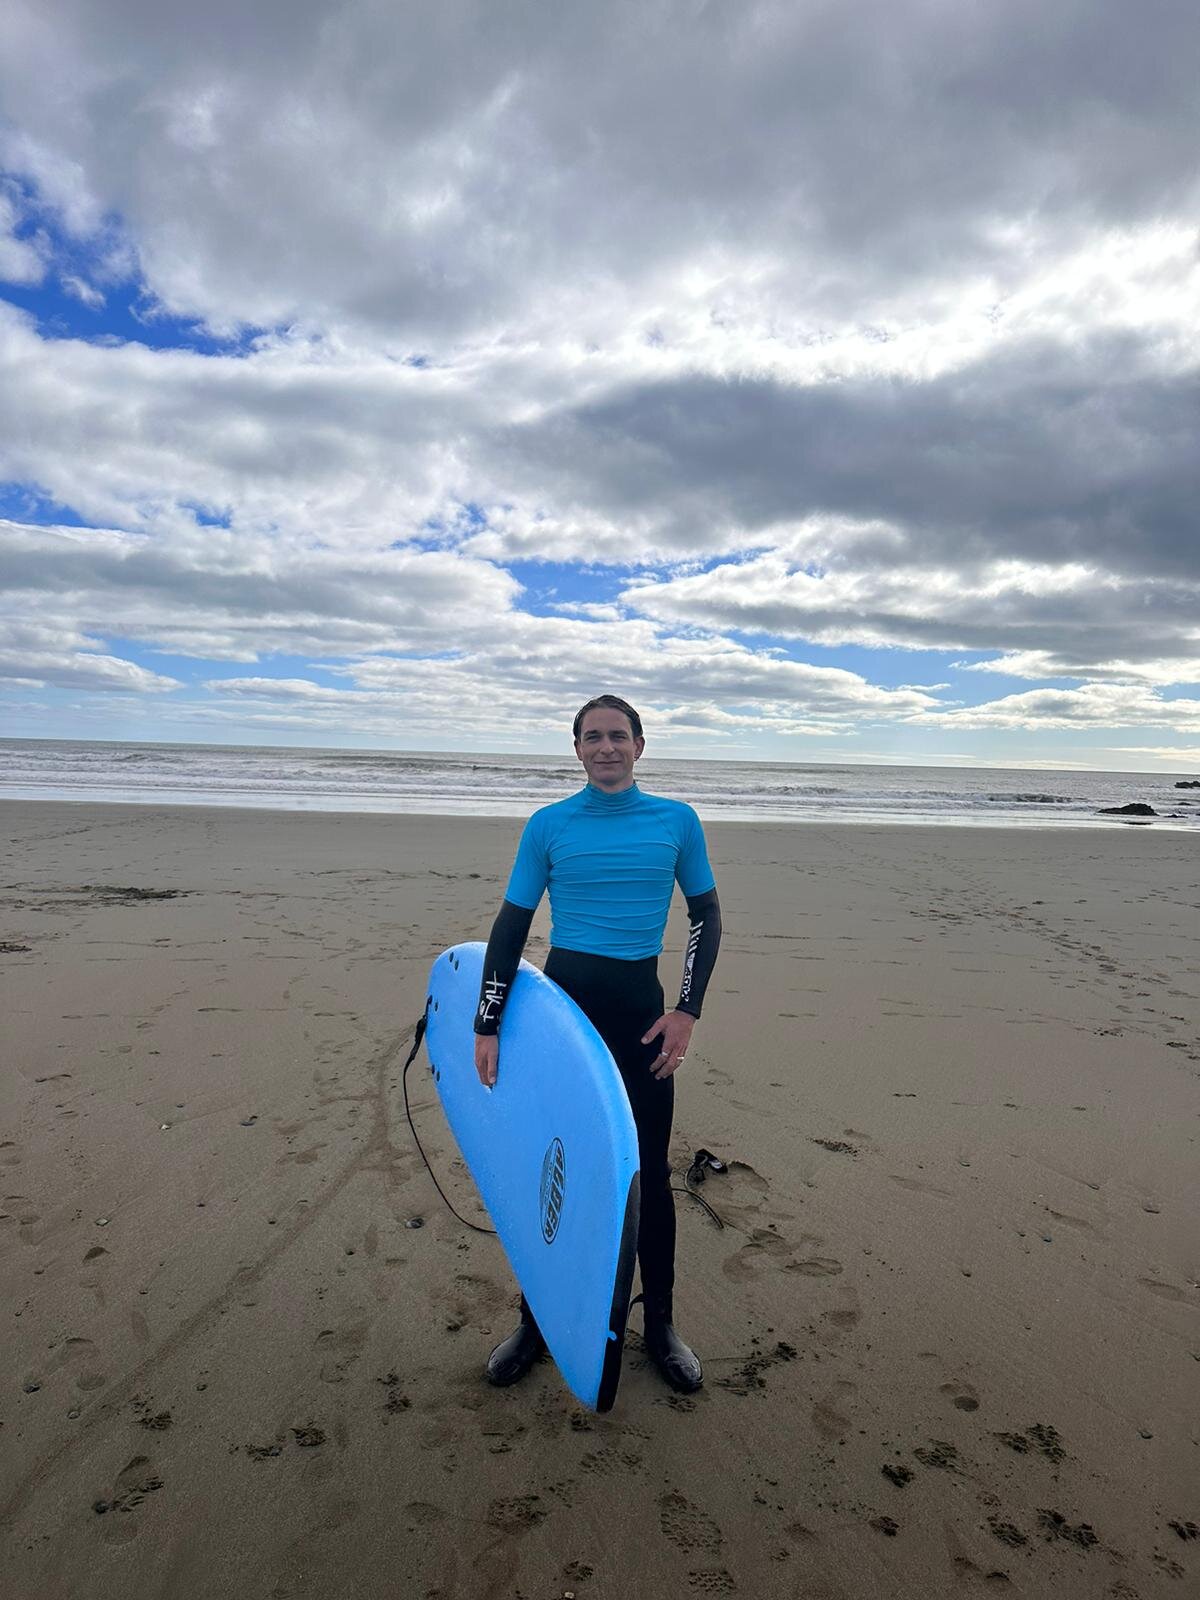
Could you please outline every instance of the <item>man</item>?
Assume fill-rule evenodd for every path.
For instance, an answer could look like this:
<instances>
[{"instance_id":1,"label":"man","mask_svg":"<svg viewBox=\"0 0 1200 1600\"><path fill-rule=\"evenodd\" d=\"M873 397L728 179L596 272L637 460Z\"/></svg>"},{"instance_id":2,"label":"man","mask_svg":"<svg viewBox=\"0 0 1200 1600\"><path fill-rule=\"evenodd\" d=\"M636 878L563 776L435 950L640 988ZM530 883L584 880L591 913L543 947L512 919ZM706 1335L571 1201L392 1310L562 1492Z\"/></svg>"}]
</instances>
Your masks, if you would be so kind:
<instances>
[{"instance_id":1,"label":"man","mask_svg":"<svg viewBox=\"0 0 1200 1600\"><path fill-rule=\"evenodd\" d=\"M552 928L545 973L575 1000L605 1040L620 1070L638 1134L641 1198L638 1248L647 1350L669 1385L685 1393L701 1387L702 1364L672 1326L675 1240L675 1218L668 1153L674 1102L674 1073L684 1060L717 954L721 928L719 904L699 819L689 805L644 793L634 781L634 767L645 747L640 716L627 702L607 693L584 704L573 721L574 748L589 781L578 793L536 811L525 826L504 898L490 935L475 1023L475 1065L482 1083L494 1086L498 1076L503 1010L539 900L549 890ZM690 927L679 1001L668 1013L656 968L675 881L686 896ZM523 1295L520 1326L488 1357L487 1378L496 1386L514 1383L526 1374L546 1345Z\"/></svg>"}]
</instances>

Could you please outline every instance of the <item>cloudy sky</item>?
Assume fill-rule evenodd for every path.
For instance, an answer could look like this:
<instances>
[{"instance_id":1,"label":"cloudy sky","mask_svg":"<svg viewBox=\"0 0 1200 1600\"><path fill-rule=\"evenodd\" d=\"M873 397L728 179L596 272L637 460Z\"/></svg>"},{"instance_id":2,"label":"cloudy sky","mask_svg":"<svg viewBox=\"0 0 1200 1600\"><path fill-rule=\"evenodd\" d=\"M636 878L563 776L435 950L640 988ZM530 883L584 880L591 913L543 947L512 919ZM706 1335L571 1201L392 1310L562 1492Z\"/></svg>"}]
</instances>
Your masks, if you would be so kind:
<instances>
[{"instance_id":1,"label":"cloudy sky","mask_svg":"<svg viewBox=\"0 0 1200 1600\"><path fill-rule=\"evenodd\" d=\"M215 0L189 8L144 0L6 0L0 15L0 723L13 735L458 749L556 749L579 701L608 688L640 705L656 754L1191 770L1200 765L1200 13L1192 0L728 0L565 0L561 3Z\"/></svg>"}]
</instances>

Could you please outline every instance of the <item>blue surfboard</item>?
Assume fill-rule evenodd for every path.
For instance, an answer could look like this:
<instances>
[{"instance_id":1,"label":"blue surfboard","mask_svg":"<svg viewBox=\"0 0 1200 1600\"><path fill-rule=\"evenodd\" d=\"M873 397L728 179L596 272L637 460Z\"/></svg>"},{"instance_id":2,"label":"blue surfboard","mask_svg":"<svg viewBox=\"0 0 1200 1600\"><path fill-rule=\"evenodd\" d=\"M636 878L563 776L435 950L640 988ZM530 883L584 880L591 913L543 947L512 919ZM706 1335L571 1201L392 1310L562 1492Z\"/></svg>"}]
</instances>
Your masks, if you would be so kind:
<instances>
[{"instance_id":1,"label":"blue surfboard","mask_svg":"<svg viewBox=\"0 0 1200 1600\"><path fill-rule=\"evenodd\" d=\"M575 1002L533 965L522 959L506 1003L501 1027L497 1084L489 1089L480 1083L474 1064L474 1022L486 945L475 941L450 948L436 959L429 980L426 1042L432 1073L445 1113L511 1265L565 1382L581 1403L600 1412L610 1409L616 1396L636 1249L640 1192L636 1128L619 1072L604 1041Z\"/></svg>"}]
</instances>

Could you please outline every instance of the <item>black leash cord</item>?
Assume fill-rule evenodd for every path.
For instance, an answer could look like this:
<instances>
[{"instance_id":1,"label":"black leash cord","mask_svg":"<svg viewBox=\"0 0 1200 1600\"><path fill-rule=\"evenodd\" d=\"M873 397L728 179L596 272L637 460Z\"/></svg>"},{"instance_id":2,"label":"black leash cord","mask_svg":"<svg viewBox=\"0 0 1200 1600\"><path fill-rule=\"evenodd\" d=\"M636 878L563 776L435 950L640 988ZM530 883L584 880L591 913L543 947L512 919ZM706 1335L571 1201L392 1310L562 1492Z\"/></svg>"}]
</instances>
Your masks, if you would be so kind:
<instances>
[{"instance_id":1,"label":"black leash cord","mask_svg":"<svg viewBox=\"0 0 1200 1600\"><path fill-rule=\"evenodd\" d=\"M478 1225L461 1216L453 1206L440 1186L422 1146L413 1123L409 1102L407 1083L408 1072L418 1052L425 1034L427 1018L424 1013L417 1024L413 1046L403 1068L402 1080L406 1117L415 1142L437 1191L452 1214L462 1223L473 1230L485 1234L495 1235L497 1230Z\"/></svg>"},{"instance_id":2,"label":"black leash cord","mask_svg":"<svg viewBox=\"0 0 1200 1600\"><path fill-rule=\"evenodd\" d=\"M716 1223L719 1228L723 1229L725 1225L722 1219L706 1200L687 1184L687 1178L690 1174L690 1168L689 1173L685 1175L684 1187L672 1185L673 1191L685 1193L701 1204Z\"/></svg>"}]
</instances>

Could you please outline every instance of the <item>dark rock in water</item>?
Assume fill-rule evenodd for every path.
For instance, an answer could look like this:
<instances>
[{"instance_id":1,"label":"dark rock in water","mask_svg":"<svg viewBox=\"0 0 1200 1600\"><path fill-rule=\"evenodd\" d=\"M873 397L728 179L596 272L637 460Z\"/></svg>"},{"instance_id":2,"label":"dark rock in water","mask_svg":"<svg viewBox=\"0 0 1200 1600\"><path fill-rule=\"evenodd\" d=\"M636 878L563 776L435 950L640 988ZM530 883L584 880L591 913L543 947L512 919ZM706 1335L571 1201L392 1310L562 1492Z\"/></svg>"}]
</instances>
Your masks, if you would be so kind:
<instances>
[{"instance_id":1,"label":"dark rock in water","mask_svg":"<svg viewBox=\"0 0 1200 1600\"><path fill-rule=\"evenodd\" d=\"M1142 802L1133 802L1119 807L1105 808L1099 808L1100 814L1155 817L1159 814L1149 805Z\"/></svg>"},{"instance_id":2,"label":"dark rock in water","mask_svg":"<svg viewBox=\"0 0 1200 1600\"><path fill-rule=\"evenodd\" d=\"M1186 789L1191 788L1200 789L1200 779L1195 780L1185 780L1177 781L1174 786L1180 789Z\"/></svg>"}]
</instances>

